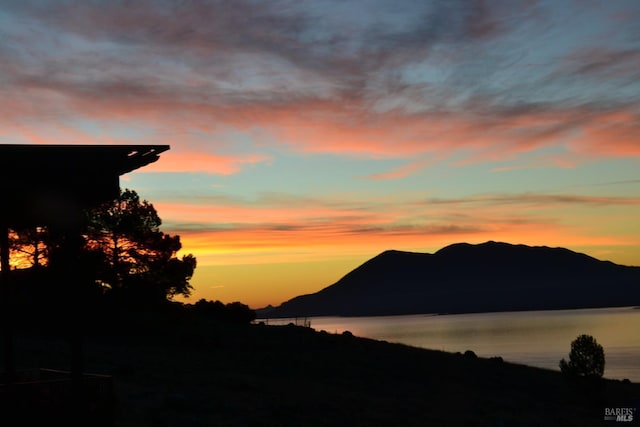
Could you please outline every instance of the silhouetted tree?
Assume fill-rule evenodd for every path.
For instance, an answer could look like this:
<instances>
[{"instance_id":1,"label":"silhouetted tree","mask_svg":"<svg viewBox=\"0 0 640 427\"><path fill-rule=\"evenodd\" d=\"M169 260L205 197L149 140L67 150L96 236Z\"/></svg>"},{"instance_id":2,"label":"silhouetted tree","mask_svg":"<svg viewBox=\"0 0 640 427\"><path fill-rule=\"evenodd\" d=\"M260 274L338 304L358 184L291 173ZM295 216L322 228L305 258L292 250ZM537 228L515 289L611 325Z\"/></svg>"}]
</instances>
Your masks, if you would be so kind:
<instances>
[{"instance_id":1,"label":"silhouetted tree","mask_svg":"<svg viewBox=\"0 0 640 427\"><path fill-rule=\"evenodd\" d=\"M234 323L249 323L256 319L256 312L248 307L248 306L239 302L233 302L226 305L219 301L212 301L201 299L194 304L189 306L190 310L199 315L205 318L226 321Z\"/></svg>"},{"instance_id":2,"label":"silhouetted tree","mask_svg":"<svg viewBox=\"0 0 640 427\"><path fill-rule=\"evenodd\" d=\"M188 296L192 288L189 283L196 266L196 258L190 254L177 259L176 254L181 248L180 237L166 234L160 231L161 220L152 204L145 200L141 200L134 190L124 189L117 200L103 204L87 212L86 249L101 256L97 277L105 287L118 294L141 300L158 300L169 299L178 294Z\"/></svg>"},{"instance_id":3,"label":"silhouetted tree","mask_svg":"<svg viewBox=\"0 0 640 427\"><path fill-rule=\"evenodd\" d=\"M17 262L20 266L25 268L32 267L36 268L47 265L49 256L49 235L47 227L26 227L24 228L16 228L12 229L9 236L10 242L10 246L12 253L12 259Z\"/></svg>"},{"instance_id":4,"label":"silhouetted tree","mask_svg":"<svg viewBox=\"0 0 640 427\"><path fill-rule=\"evenodd\" d=\"M238 302L232 302L225 306L230 320L241 323L249 323L256 319L256 315L255 311L250 309L248 305Z\"/></svg>"},{"instance_id":5,"label":"silhouetted tree","mask_svg":"<svg viewBox=\"0 0 640 427\"><path fill-rule=\"evenodd\" d=\"M48 267L37 276L38 282L54 284L50 292L59 292L66 281L56 279L55 265L65 265L64 262L52 262L66 253L59 249L69 246L68 240L73 239L73 245L80 248L75 260L67 264L74 265L74 276L83 277L83 281L93 283L85 288L97 289L92 285L97 282L105 294L139 302L168 300L177 295L189 296L192 288L189 283L196 266L196 258L190 254L178 258L176 254L181 248L180 237L166 234L160 231L161 220L152 204L145 200L141 200L135 191L124 189L117 200L105 203L87 212L85 224L80 236L70 236L66 230L50 230L45 227L13 229L10 234L12 260L17 260L21 267ZM40 291L44 292L46 288L39 286ZM37 288L30 286L33 293Z\"/></svg>"},{"instance_id":6,"label":"silhouetted tree","mask_svg":"<svg viewBox=\"0 0 640 427\"><path fill-rule=\"evenodd\" d=\"M603 348L592 336L583 334L577 337L571 344L571 350L569 354L569 360L568 362L563 358L558 365L563 373L570 376L601 377L603 376L605 364L605 357Z\"/></svg>"}]
</instances>

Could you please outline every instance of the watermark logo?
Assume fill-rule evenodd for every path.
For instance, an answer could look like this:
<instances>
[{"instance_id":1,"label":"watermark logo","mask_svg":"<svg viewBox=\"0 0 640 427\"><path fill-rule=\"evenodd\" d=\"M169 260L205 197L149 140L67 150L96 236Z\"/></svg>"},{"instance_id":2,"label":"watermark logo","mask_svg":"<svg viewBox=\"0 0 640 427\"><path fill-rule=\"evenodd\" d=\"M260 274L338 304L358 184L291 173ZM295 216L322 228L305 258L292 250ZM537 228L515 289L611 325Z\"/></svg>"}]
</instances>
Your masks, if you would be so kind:
<instances>
[{"instance_id":1,"label":"watermark logo","mask_svg":"<svg viewBox=\"0 0 640 427\"><path fill-rule=\"evenodd\" d=\"M606 407L604 413L604 421L627 422L633 422L636 417L636 408L632 407Z\"/></svg>"}]
</instances>

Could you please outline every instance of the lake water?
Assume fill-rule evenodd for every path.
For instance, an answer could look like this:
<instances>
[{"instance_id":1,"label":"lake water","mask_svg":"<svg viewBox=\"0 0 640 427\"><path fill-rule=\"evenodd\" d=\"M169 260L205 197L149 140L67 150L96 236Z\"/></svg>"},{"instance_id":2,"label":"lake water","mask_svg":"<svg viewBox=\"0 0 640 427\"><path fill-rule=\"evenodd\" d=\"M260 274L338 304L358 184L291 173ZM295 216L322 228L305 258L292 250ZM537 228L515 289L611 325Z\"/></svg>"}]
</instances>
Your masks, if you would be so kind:
<instances>
[{"instance_id":1,"label":"lake water","mask_svg":"<svg viewBox=\"0 0 640 427\"><path fill-rule=\"evenodd\" d=\"M615 379L627 378L634 382L640 382L640 309L619 308L467 314L453 315L417 315L374 317L318 317L306 319L315 330L324 330L331 333L341 333L347 330L358 336L432 349L454 352L474 351L480 357L500 356L507 361L559 371L558 364L561 358L568 359L571 341L581 334L591 335L603 346L605 354L605 377ZM270 325L284 320L269 319Z\"/></svg>"}]
</instances>

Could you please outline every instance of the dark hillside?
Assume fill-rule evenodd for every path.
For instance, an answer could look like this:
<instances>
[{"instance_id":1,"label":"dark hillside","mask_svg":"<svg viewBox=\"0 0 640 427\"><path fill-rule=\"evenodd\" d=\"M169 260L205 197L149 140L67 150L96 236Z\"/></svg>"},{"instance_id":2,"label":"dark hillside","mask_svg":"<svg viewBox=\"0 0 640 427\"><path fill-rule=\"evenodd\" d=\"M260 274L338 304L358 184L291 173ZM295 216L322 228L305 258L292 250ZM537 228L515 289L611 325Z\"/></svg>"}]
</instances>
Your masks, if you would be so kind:
<instances>
[{"instance_id":1,"label":"dark hillside","mask_svg":"<svg viewBox=\"0 0 640 427\"><path fill-rule=\"evenodd\" d=\"M283 317L333 315L357 316L426 313L450 313L585 308L640 305L640 267L621 266L562 248L536 247L493 242L475 245L463 243L451 245L432 254L386 251L366 262L346 275L336 283L314 294L297 297L272 310L268 316Z\"/></svg>"},{"instance_id":2,"label":"dark hillside","mask_svg":"<svg viewBox=\"0 0 640 427\"><path fill-rule=\"evenodd\" d=\"M606 380L594 383L566 381L560 373L465 355L420 349L350 336L321 333L308 328L289 326L234 325L206 322L186 324L175 322L172 327L149 327L123 334L88 337L85 343L86 370L90 372L113 375L116 396L115 425L119 427L174 426L373 426L391 425L414 426L603 426L604 408L628 406L640 398L640 385ZM19 333L17 347L21 366L66 369L69 359L65 341Z\"/></svg>"}]
</instances>

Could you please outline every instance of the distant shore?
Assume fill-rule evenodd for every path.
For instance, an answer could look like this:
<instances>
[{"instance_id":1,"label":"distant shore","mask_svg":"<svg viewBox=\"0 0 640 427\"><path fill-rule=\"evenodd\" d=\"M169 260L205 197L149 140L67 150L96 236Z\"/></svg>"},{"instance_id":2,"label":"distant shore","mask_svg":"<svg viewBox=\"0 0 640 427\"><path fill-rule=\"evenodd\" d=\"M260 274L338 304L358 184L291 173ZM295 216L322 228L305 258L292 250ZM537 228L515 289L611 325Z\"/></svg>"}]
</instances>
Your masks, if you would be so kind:
<instances>
[{"instance_id":1,"label":"distant shore","mask_svg":"<svg viewBox=\"0 0 640 427\"><path fill-rule=\"evenodd\" d=\"M559 371L558 361L568 354L570 341L580 334L589 333L604 344L607 361L605 377L615 379L629 378L640 383L640 338L635 333L640 327L640 318L637 310L631 306L590 309L473 313L443 315L423 314L392 316L354 317L309 317L256 320L269 325L285 325L291 323L333 333L350 331L359 336L404 344L417 347L455 352L470 349L485 357L500 356L511 362ZM526 329L529 339L522 340L522 331Z\"/></svg>"}]
</instances>

